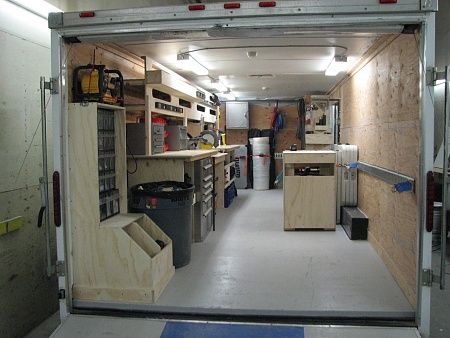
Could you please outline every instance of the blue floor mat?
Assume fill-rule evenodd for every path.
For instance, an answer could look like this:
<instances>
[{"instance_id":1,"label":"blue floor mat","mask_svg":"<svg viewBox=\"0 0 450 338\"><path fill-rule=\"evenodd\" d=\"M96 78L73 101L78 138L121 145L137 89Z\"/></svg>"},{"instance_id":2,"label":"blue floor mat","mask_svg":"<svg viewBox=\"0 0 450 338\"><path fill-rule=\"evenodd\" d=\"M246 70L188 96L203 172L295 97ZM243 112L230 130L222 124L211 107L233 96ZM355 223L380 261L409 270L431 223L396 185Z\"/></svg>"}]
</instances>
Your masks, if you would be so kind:
<instances>
[{"instance_id":1,"label":"blue floor mat","mask_svg":"<svg viewBox=\"0 0 450 338\"><path fill-rule=\"evenodd\" d=\"M207 323L175 322L167 322L160 338L208 338L212 337L217 338L234 338L238 337L255 338L304 338L304 327L261 325L231 324Z\"/></svg>"}]
</instances>

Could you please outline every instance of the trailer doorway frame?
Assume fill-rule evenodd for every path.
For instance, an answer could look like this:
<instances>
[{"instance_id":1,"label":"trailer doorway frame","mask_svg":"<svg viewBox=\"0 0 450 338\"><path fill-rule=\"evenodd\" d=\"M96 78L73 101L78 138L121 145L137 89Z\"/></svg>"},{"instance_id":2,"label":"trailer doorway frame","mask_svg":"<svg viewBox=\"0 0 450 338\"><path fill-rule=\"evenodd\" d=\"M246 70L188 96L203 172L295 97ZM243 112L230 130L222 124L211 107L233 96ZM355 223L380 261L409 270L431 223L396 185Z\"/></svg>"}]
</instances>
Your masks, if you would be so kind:
<instances>
[{"instance_id":1,"label":"trailer doorway frame","mask_svg":"<svg viewBox=\"0 0 450 338\"><path fill-rule=\"evenodd\" d=\"M52 95L53 123L53 144L54 170L61 173L61 196L62 226L57 229L57 255L59 264L64 264L65 270L59 277L59 289L66 295L60 299L60 311L62 319L74 310L71 295L70 233L65 225L70 224L69 213L70 188L68 179L67 104L69 85L67 81L67 59L68 49L65 40L77 40L102 41L130 37L136 34L161 33L172 31L182 31L186 32L210 29L252 29L305 28L319 30L328 27L345 30L372 27L377 30L394 25L415 24L421 26L420 75L420 117L421 133L420 156L420 174L416 189L419 196L419 213L417 247L417 291L416 324L424 337L429 336L430 318L430 287L423 283L426 276L421 272L431 270L431 232L425 232L427 203L426 194L427 186L426 173L433 170L434 142L434 114L434 94L427 82L427 71L435 66L435 12L437 8L437 1L404 0L388 7L380 4L374 0L357 1L353 0L341 0L337 6L335 1L326 0L319 6L313 1L283 1L277 8L257 9L257 2L245 3L241 12L224 10L221 4L207 4L207 10L197 12L189 11L186 6L159 7L138 9L95 11L95 16L87 20L80 18L79 13L56 13L49 16L49 25L52 30L52 76L58 85L58 91ZM274 317L273 321L283 321L283 318ZM285 16L290 20L279 20Z\"/></svg>"}]
</instances>

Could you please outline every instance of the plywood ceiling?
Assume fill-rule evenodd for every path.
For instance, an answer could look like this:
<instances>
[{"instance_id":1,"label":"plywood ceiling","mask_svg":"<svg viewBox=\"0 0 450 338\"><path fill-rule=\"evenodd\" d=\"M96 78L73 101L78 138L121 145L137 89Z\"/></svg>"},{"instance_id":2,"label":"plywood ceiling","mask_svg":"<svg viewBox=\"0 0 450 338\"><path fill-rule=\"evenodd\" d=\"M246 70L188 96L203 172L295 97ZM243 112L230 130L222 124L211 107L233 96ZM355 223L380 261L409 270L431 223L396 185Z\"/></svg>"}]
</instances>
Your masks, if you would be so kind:
<instances>
[{"instance_id":1,"label":"plywood ceiling","mask_svg":"<svg viewBox=\"0 0 450 338\"><path fill-rule=\"evenodd\" d=\"M123 41L118 44L139 56L147 56L175 71L189 80L206 89L213 90L210 85L209 78L220 79L239 99L294 98L301 97L306 94L317 94L326 92L346 74L341 74L335 77L325 77L324 72L335 54L344 54L348 56L349 63L355 63L379 36L375 34L331 33L314 33L309 36L260 37L238 38L229 37L223 38L212 38L204 34L199 37L177 40L159 40ZM186 51L210 72L208 76L198 76L188 71L180 69L177 54ZM257 55L254 59L247 56L248 51L255 51Z\"/></svg>"}]
</instances>

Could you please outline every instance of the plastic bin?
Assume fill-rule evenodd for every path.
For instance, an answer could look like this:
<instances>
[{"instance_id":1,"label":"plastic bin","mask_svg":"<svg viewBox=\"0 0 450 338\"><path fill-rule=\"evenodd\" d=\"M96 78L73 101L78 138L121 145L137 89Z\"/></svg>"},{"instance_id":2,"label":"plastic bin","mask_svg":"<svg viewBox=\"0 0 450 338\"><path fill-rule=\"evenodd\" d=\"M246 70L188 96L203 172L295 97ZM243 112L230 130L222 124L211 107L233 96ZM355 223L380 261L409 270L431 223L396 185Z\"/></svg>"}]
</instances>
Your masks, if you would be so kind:
<instances>
[{"instance_id":1,"label":"plastic bin","mask_svg":"<svg viewBox=\"0 0 450 338\"><path fill-rule=\"evenodd\" d=\"M144 213L150 217L172 240L173 246L173 261L175 268L179 268L189 264L191 256L192 228L192 210L194 187L192 184L170 181L163 181L137 185L131 188L131 196L129 200L129 204L130 212L140 213Z\"/></svg>"}]
</instances>

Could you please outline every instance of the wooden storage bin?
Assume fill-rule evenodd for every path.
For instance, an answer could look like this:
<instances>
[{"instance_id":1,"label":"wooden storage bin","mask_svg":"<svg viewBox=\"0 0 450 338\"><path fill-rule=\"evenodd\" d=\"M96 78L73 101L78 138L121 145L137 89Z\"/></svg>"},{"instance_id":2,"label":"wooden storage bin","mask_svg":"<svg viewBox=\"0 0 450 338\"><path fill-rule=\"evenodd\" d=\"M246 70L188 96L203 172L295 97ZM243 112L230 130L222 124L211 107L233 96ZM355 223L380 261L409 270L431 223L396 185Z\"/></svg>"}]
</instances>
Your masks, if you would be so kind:
<instances>
[{"instance_id":1,"label":"wooden storage bin","mask_svg":"<svg viewBox=\"0 0 450 338\"><path fill-rule=\"evenodd\" d=\"M173 264L172 247L172 240L149 218L143 214L121 214L101 222L100 226L91 233L91 239L86 245L91 244L96 249L86 248L86 253L76 266L73 290L73 297L78 300L123 302L130 303L142 303L149 304L156 301L172 277L175 271ZM155 240L162 240L166 244L162 250Z\"/></svg>"},{"instance_id":2,"label":"wooden storage bin","mask_svg":"<svg viewBox=\"0 0 450 338\"><path fill-rule=\"evenodd\" d=\"M284 230L307 229L335 229L336 225L335 214L336 216L336 186L335 167L336 155L334 151L285 151L283 154L284 176ZM309 167L307 166L320 167L321 176L295 176L295 170L299 168Z\"/></svg>"}]
</instances>

